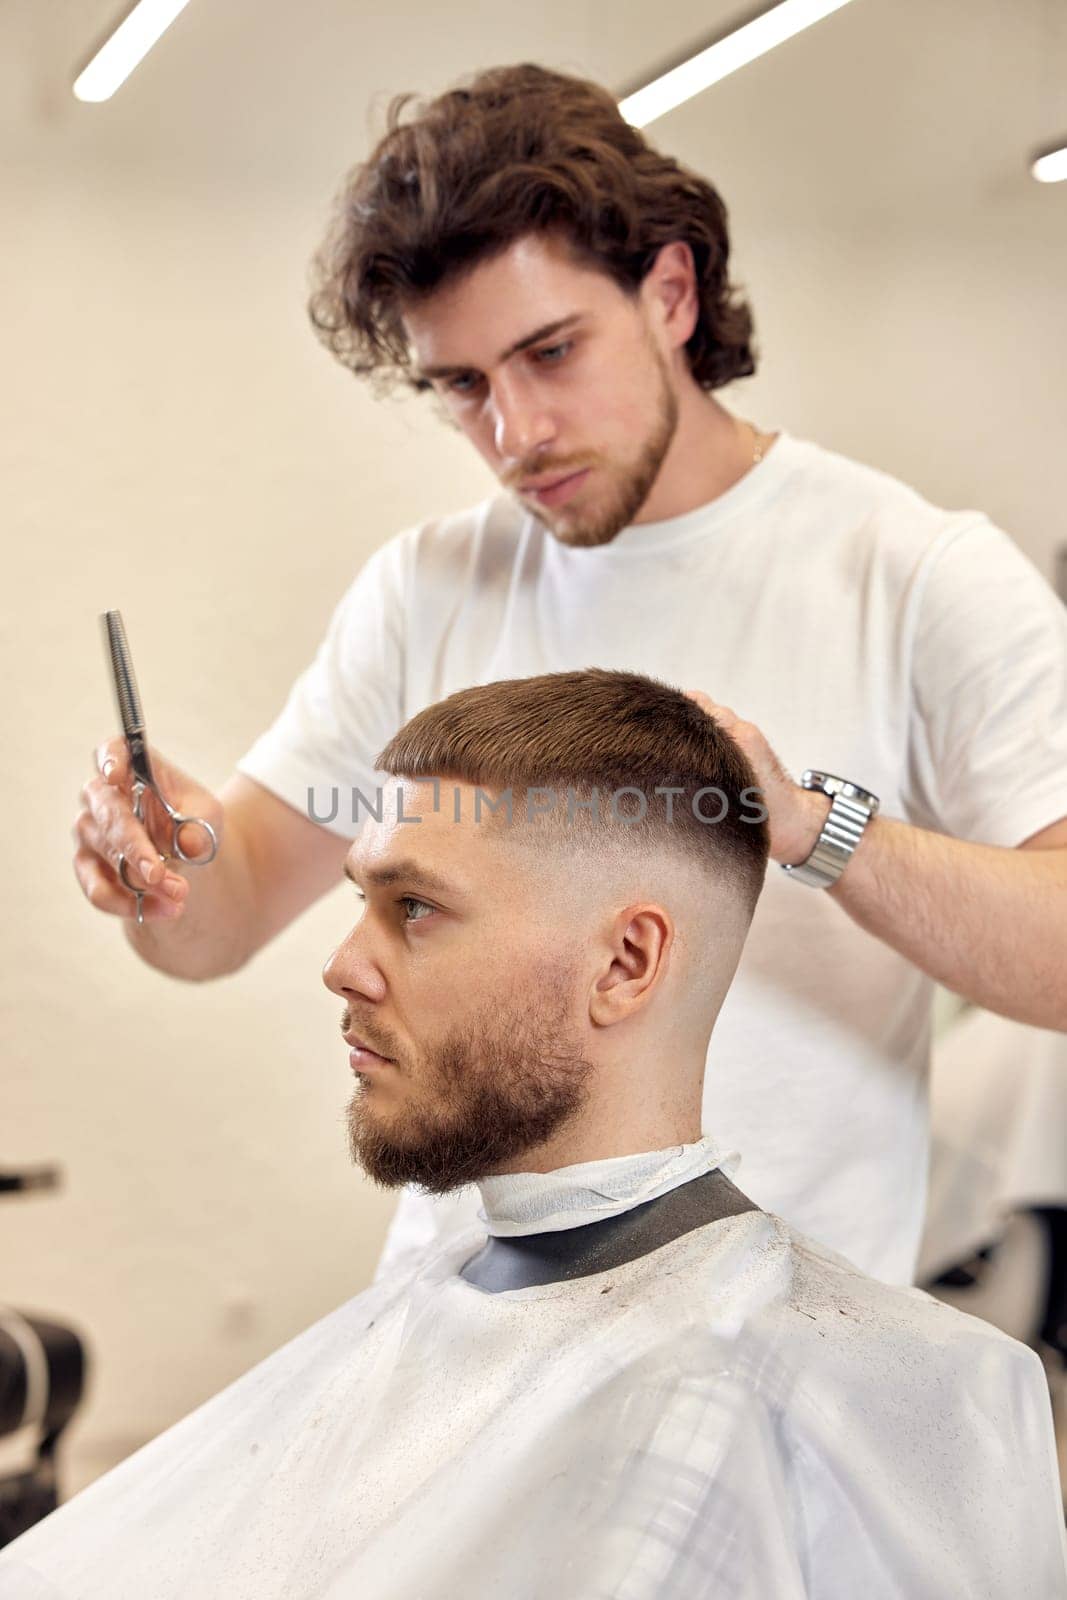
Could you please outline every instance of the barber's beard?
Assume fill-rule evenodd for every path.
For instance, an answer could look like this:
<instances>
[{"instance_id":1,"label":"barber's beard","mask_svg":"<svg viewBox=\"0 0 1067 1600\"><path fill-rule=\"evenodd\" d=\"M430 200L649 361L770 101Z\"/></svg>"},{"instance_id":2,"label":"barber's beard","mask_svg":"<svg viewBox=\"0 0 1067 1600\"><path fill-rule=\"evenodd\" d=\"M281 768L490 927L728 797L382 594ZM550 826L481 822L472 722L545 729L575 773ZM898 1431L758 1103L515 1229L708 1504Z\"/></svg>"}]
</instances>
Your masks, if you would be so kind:
<instances>
[{"instance_id":1,"label":"barber's beard","mask_svg":"<svg viewBox=\"0 0 1067 1600\"><path fill-rule=\"evenodd\" d=\"M377 1184L391 1188L411 1183L438 1195L486 1177L549 1139L585 1105L593 1066L566 1035L567 1009L559 1007L532 1020L529 1009L511 1017L494 1011L483 1024L455 1031L423 1061L413 1079L403 1088L412 1099L405 1101L391 1084L387 1092L391 1109L383 1115L375 1103L375 1087L357 1089L348 1107L349 1146L353 1158Z\"/></svg>"},{"instance_id":2,"label":"barber's beard","mask_svg":"<svg viewBox=\"0 0 1067 1600\"><path fill-rule=\"evenodd\" d=\"M583 513L575 506L572 521L565 508L556 519L543 512L539 513L559 542L572 547L594 547L610 543L620 531L631 524L650 494L677 429L679 416L678 402L664 362L658 351L652 350L660 383L655 422L635 461L625 469L611 487L606 504Z\"/></svg>"}]
</instances>

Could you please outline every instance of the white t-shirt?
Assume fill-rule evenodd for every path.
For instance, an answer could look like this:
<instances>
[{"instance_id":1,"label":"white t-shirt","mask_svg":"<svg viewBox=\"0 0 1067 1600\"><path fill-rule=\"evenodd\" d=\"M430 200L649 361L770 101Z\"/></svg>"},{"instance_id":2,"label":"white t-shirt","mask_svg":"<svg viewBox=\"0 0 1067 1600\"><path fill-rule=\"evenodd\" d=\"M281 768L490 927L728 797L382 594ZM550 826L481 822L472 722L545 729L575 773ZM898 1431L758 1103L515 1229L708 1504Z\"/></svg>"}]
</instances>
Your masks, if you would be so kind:
<instances>
[{"instance_id":1,"label":"white t-shirt","mask_svg":"<svg viewBox=\"0 0 1067 1600\"><path fill-rule=\"evenodd\" d=\"M710 504L667 521L628 527L603 548L568 548L506 495L401 533L373 554L340 602L314 661L295 684L279 718L239 763L239 769L340 835L354 837L352 792L375 793L375 756L409 716L457 689L498 679L591 667L639 671L683 689L698 688L758 726L794 777L810 766L842 775L878 793L883 814L966 840L1011 848L1067 814L1067 612L1028 558L979 512L944 512L884 474L783 433L760 464ZM927 1079L933 982L887 945L865 932L826 893L797 884L771 862L745 949L709 1044L703 1127L720 1143L743 1153L737 1182L755 1202L887 1282L911 1282L923 1217L927 1166ZM476 1218L477 1190L440 1200L405 1193L383 1257Z\"/></svg>"}]
</instances>

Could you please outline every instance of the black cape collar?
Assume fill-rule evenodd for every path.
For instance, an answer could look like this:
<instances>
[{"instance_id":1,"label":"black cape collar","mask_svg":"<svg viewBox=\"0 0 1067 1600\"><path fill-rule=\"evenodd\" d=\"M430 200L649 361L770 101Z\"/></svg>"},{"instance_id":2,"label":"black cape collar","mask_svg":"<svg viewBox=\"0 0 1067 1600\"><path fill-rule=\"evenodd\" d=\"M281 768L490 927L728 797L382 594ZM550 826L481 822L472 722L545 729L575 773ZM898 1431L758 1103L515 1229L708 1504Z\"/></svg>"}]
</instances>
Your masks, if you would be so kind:
<instances>
[{"instance_id":1,"label":"black cape collar","mask_svg":"<svg viewBox=\"0 0 1067 1600\"><path fill-rule=\"evenodd\" d=\"M461 1267L459 1276L476 1287L491 1293L555 1283L613 1269L647 1254L689 1232L731 1216L760 1209L717 1168L622 1213L569 1229L508 1237L490 1236L485 1245Z\"/></svg>"}]
</instances>

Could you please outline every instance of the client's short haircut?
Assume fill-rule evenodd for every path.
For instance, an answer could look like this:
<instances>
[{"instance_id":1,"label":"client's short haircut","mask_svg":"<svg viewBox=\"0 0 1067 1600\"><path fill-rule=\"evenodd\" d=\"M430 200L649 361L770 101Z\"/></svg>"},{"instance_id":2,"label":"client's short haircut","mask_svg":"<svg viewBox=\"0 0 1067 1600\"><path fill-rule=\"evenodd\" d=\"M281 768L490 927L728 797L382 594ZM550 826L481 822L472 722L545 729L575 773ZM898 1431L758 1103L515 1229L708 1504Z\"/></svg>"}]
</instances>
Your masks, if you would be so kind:
<instances>
[{"instance_id":1,"label":"client's short haircut","mask_svg":"<svg viewBox=\"0 0 1067 1600\"><path fill-rule=\"evenodd\" d=\"M646 854L652 848L677 852L720 884L728 883L750 917L763 884L769 845L764 807L752 768L737 743L693 701L677 689L638 673L591 668L494 682L459 691L413 715L378 755L375 767L398 778L452 780L493 794L510 791L509 811L485 809L488 827L511 826L517 838L543 843L547 833L577 852L620 844Z\"/></svg>"}]
</instances>

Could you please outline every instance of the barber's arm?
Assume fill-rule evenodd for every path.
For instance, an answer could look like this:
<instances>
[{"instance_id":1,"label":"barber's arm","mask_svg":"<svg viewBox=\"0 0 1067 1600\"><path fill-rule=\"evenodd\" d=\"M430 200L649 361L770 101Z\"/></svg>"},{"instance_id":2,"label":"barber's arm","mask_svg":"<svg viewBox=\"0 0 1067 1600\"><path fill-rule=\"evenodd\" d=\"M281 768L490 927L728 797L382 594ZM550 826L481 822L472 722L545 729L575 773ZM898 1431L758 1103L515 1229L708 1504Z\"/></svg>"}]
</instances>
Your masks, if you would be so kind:
<instances>
[{"instance_id":1,"label":"barber's arm","mask_svg":"<svg viewBox=\"0 0 1067 1600\"><path fill-rule=\"evenodd\" d=\"M1018 1021L1055 1030L1067 1030L1067 816L1012 849L966 842L876 814L867 822L842 874L824 891L797 884L797 894L828 892L863 929L878 937L948 989L989 1010ZM772 859L784 865L806 861L816 845L832 803L828 795L800 786L785 772L760 730L698 691L688 693L737 741L753 766L768 814Z\"/></svg>"}]
</instances>

